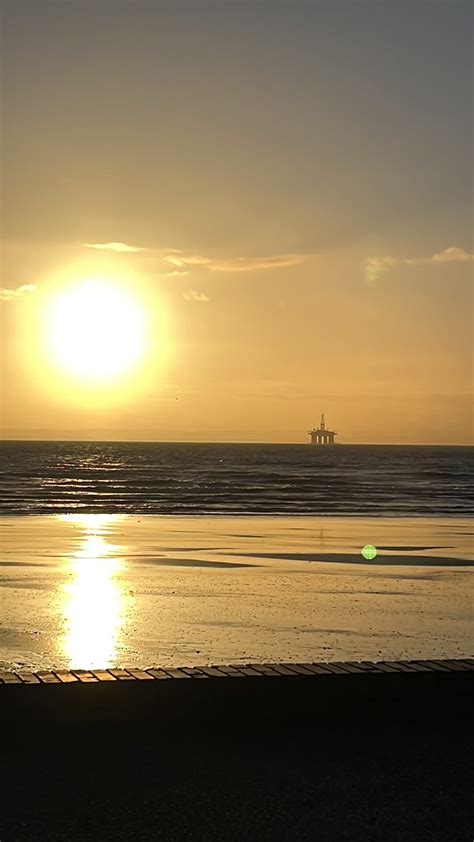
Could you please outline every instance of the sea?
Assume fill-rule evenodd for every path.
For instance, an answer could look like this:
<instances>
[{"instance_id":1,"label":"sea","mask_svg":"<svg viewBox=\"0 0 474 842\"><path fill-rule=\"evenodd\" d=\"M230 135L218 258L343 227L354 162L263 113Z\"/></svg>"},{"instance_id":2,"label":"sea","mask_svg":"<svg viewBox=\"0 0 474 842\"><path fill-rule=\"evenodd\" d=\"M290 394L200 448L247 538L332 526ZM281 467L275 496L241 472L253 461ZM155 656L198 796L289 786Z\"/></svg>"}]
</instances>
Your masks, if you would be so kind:
<instances>
[{"instance_id":1,"label":"sea","mask_svg":"<svg viewBox=\"0 0 474 842\"><path fill-rule=\"evenodd\" d=\"M347 445L323 446L272 444L127 443L119 442L23 442L5 441L0 444L0 515L22 515L104 513L171 515L276 516L299 516L470 517L474 512L474 448L457 446L391 446Z\"/></svg>"}]
</instances>

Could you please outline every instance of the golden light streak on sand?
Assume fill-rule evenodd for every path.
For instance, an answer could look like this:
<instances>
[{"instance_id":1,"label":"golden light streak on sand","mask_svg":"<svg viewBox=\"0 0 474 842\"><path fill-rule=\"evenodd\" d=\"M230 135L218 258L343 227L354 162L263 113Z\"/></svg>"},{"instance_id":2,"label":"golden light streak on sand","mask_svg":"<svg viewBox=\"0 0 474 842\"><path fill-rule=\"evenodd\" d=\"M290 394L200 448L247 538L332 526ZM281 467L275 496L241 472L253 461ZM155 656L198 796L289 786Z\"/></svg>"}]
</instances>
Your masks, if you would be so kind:
<instances>
[{"instance_id":1,"label":"golden light streak on sand","mask_svg":"<svg viewBox=\"0 0 474 842\"><path fill-rule=\"evenodd\" d=\"M63 597L63 613L66 624L66 632L64 640L64 651L71 668L77 668L86 663L92 668L115 664L117 640L126 621L126 602L119 576L124 564L115 554L118 547L108 541L108 528L118 517L113 515L83 515L61 518L78 525L80 533L76 548L69 558L71 578L64 586Z\"/></svg>"}]
</instances>

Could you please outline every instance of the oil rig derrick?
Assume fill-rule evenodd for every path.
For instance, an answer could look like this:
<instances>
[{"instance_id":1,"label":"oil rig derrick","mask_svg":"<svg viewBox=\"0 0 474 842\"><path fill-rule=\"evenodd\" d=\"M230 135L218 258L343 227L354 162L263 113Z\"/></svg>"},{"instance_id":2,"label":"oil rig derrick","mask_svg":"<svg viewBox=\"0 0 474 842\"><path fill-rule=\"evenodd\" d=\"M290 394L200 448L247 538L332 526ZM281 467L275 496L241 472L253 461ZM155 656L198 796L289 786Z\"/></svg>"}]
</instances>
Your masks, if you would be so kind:
<instances>
[{"instance_id":1,"label":"oil rig derrick","mask_svg":"<svg viewBox=\"0 0 474 842\"><path fill-rule=\"evenodd\" d=\"M335 441L336 431L330 430L326 428L324 413L322 413L319 427L308 431L309 437L310 435L311 445L334 445Z\"/></svg>"}]
</instances>

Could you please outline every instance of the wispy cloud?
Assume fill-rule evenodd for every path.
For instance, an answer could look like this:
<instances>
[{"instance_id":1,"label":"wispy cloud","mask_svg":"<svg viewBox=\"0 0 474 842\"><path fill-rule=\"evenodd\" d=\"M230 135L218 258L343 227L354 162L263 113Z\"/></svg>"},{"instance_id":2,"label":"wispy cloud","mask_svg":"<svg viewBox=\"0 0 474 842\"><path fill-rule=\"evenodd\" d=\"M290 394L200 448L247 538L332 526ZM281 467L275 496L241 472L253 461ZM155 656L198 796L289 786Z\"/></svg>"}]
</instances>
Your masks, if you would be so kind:
<instances>
[{"instance_id":1,"label":"wispy cloud","mask_svg":"<svg viewBox=\"0 0 474 842\"><path fill-rule=\"evenodd\" d=\"M213 258L200 255L193 255L187 256L182 253L178 254L166 255L165 259L176 267L191 266L205 267L207 270L215 272L247 272L298 265L306 259L308 255L300 254L284 254L250 258L245 257L229 258Z\"/></svg>"},{"instance_id":2,"label":"wispy cloud","mask_svg":"<svg viewBox=\"0 0 474 842\"><path fill-rule=\"evenodd\" d=\"M198 255L185 256L183 253L175 251L174 253L165 256L165 260L174 266L181 267L188 265L207 265L212 262L210 258Z\"/></svg>"},{"instance_id":3,"label":"wispy cloud","mask_svg":"<svg viewBox=\"0 0 474 842\"><path fill-rule=\"evenodd\" d=\"M8 301L22 296L34 292L36 289L36 285L32 284L24 284L14 288L0 288L0 300Z\"/></svg>"},{"instance_id":4,"label":"wispy cloud","mask_svg":"<svg viewBox=\"0 0 474 842\"><path fill-rule=\"evenodd\" d=\"M187 300L192 300L202 302L207 302L210 300L209 297L202 292L192 289L191 289L183 293L183 297Z\"/></svg>"},{"instance_id":5,"label":"wispy cloud","mask_svg":"<svg viewBox=\"0 0 474 842\"><path fill-rule=\"evenodd\" d=\"M175 270L168 275L186 274L194 268L201 268L213 272L247 272L274 269L293 266L303 263L310 255L299 253L288 253L257 257L212 257L200 254L188 253L182 250L171 248L144 248L116 241L105 243L85 243L84 247L118 253L144 253L153 260L160 260L167 266L171 265Z\"/></svg>"},{"instance_id":6,"label":"wispy cloud","mask_svg":"<svg viewBox=\"0 0 474 842\"><path fill-rule=\"evenodd\" d=\"M365 263L365 278L368 283L373 284L379 279L381 275L387 272L396 266L405 265L413 266L418 265L435 265L451 263L463 263L474 260L474 254L468 252L455 246L451 246L440 252L428 257L397 258L389 256L372 256L368 258Z\"/></svg>"},{"instance_id":7,"label":"wispy cloud","mask_svg":"<svg viewBox=\"0 0 474 842\"><path fill-rule=\"evenodd\" d=\"M121 242L117 242L113 242L103 243L85 243L84 245L85 247L100 250L110 251L118 253L136 253L144 251L144 249L139 247L134 246Z\"/></svg>"}]
</instances>

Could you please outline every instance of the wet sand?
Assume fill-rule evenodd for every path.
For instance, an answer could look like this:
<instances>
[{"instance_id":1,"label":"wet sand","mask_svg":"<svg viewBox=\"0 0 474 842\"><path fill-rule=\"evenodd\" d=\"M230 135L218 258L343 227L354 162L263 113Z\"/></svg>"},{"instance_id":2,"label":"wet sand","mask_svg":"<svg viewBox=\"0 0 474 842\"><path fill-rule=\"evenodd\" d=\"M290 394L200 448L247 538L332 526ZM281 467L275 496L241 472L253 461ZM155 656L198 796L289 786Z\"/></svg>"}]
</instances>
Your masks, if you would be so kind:
<instances>
[{"instance_id":1,"label":"wet sand","mask_svg":"<svg viewBox=\"0 0 474 842\"><path fill-rule=\"evenodd\" d=\"M33 669L202 664L207 663L464 657L473 654L472 607L473 558L472 525L467 519L321 518L224 518L84 515L80 516L0 518L0 668ZM369 542L378 548L376 560L366 562L360 549Z\"/></svg>"}]
</instances>

